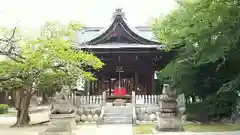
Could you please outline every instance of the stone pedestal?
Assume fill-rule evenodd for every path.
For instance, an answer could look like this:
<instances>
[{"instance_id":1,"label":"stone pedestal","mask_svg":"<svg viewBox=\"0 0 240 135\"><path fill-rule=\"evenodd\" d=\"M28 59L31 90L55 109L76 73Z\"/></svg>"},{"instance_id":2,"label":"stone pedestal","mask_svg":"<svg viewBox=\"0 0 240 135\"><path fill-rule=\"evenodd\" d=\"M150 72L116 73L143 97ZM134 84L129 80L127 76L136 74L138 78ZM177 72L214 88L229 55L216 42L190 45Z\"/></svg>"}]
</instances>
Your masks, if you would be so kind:
<instances>
[{"instance_id":1,"label":"stone pedestal","mask_svg":"<svg viewBox=\"0 0 240 135\"><path fill-rule=\"evenodd\" d=\"M170 131L182 131L181 120L181 118L177 116L171 116L171 114L164 114L167 116L163 116L163 114L160 114L158 111L157 114L157 125L156 130L159 131L165 131L163 132Z\"/></svg>"},{"instance_id":2,"label":"stone pedestal","mask_svg":"<svg viewBox=\"0 0 240 135\"><path fill-rule=\"evenodd\" d=\"M74 113L70 114L51 114L49 115L50 121L48 128L43 132L38 134L41 135L73 135L75 134L71 132L76 128L76 122L75 120L76 114Z\"/></svg>"},{"instance_id":3,"label":"stone pedestal","mask_svg":"<svg viewBox=\"0 0 240 135\"><path fill-rule=\"evenodd\" d=\"M165 131L173 132L174 131L183 131L182 125L181 114L182 112L180 113L177 106L176 94L177 93L170 90L170 86L166 84L164 84L163 90L163 94L160 96L159 101L159 112L157 112L157 125L153 132L156 133L156 132Z\"/></svg>"},{"instance_id":4,"label":"stone pedestal","mask_svg":"<svg viewBox=\"0 0 240 135\"><path fill-rule=\"evenodd\" d=\"M70 129L71 131L76 128L76 119L75 121L76 117L76 113L71 113L73 114L51 114L49 115L50 121L49 126L57 126L59 122L60 123L69 123L70 125Z\"/></svg>"}]
</instances>

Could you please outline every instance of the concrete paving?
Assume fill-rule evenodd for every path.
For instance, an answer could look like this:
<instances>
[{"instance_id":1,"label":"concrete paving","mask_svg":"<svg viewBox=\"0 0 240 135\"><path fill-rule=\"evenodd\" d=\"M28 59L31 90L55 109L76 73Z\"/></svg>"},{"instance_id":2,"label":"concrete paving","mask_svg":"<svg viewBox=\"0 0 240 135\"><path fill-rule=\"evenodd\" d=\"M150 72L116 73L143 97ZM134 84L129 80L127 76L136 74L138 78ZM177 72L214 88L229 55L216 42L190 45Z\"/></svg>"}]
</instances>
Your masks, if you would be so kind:
<instances>
[{"instance_id":1,"label":"concrete paving","mask_svg":"<svg viewBox=\"0 0 240 135\"><path fill-rule=\"evenodd\" d=\"M80 127L77 131L77 135L132 135L133 133L133 128L131 124L115 124L113 125L103 125L99 127L91 125L86 125L80 126Z\"/></svg>"}]
</instances>

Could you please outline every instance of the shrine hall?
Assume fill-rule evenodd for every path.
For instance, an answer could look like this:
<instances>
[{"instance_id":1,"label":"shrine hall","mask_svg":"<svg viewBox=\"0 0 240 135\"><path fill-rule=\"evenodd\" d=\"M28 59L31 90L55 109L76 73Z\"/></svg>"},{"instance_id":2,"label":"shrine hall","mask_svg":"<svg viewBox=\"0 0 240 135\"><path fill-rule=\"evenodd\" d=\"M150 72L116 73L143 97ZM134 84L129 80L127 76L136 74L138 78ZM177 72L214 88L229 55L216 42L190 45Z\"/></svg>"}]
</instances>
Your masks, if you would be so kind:
<instances>
[{"instance_id":1,"label":"shrine hall","mask_svg":"<svg viewBox=\"0 0 240 135\"><path fill-rule=\"evenodd\" d=\"M89 70L98 78L94 81L88 81L85 85L85 91L90 95L95 95L100 94L105 90L109 96L113 94L113 90L118 87L123 87L129 96L133 90L138 94L154 94L156 91L155 80L155 72L159 71L165 67L174 57L174 53L170 52L164 51L165 46L156 40L152 30L149 26L141 26L133 27L128 24L124 12L120 9L116 9L113 15L110 25L105 27L84 27L78 34L79 40L78 38L79 44L77 48L94 54L105 64L103 68L99 71Z\"/></svg>"}]
</instances>

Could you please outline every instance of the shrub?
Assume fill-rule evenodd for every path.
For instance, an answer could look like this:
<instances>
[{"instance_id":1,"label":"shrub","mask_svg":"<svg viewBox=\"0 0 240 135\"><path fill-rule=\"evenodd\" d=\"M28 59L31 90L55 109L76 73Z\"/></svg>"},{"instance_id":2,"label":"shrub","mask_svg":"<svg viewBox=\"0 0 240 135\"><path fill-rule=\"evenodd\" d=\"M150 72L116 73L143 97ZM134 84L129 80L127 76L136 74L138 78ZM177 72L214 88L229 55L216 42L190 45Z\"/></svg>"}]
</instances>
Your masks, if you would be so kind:
<instances>
[{"instance_id":1,"label":"shrub","mask_svg":"<svg viewBox=\"0 0 240 135\"><path fill-rule=\"evenodd\" d=\"M210 121L218 121L225 118L229 118L234 110L233 108L236 106L236 98L233 92L221 92L223 93L213 94L215 95L210 95L203 101L199 103L191 104L187 104L186 108L187 120L191 120L190 121L194 120L203 122Z\"/></svg>"},{"instance_id":2,"label":"shrub","mask_svg":"<svg viewBox=\"0 0 240 135\"><path fill-rule=\"evenodd\" d=\"M207 122L208 120L207 109L204 103L202 102L198 103L192 104L187 104L186 106L186 110L187 120L190 121L196 121Z\"/></svg>"},{"instance_id":3,"label":"shrub","mask_svg":"<svg viewBox=\"0 0 240 135\"><path fill-rule=\"evenodd\" d=\"M3 114L8 112L8 110L9 106L6 104L0 104L0 114Z\"/></svg>"}]
</instances>

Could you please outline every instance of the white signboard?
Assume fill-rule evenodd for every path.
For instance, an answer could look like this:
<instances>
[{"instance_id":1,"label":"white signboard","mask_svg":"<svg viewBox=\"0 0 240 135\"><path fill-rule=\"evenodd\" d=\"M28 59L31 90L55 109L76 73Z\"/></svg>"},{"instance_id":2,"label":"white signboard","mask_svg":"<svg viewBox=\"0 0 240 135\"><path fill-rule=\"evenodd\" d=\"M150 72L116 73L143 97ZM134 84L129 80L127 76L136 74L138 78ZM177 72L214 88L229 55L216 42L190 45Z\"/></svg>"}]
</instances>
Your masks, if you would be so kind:
<instances>
[{"instance_id":1,"label":"white signboard","mask_svg":"<svg viewBox=\"0 0 240 135\"><path fill-rule=\"evenodd\" d=\"M77 81L77 87L76 85L77 89L77 90L84 91L84 89L85 79L81 78L80 77Z\"/></svg>"}]
</instances>

